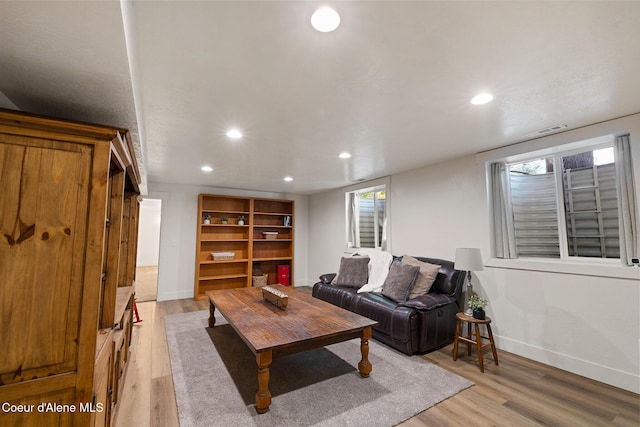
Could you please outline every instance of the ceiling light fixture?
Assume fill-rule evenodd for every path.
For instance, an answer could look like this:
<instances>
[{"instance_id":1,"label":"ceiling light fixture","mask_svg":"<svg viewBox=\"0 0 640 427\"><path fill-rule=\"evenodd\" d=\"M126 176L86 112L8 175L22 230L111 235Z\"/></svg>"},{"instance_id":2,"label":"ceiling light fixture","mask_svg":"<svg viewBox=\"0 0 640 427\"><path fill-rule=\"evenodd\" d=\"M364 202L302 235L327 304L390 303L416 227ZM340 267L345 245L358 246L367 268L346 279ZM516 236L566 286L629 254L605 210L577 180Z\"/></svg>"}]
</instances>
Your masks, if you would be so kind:
<instances>
[{"instance_id":1,"label":"ceiling light fixture","mask_svg":"<svg viewBox=\"0 0 640 427\"><path fill-rule=\"evenodd\" d=\"M486 104L492 101L494 97L492 94L488 93L481 93L477 95L471 100L471 104L476 105L481 105Z\"/></svg>"},{"instance_id":2,"label":"ceiling light fixture","mask_svg":"<svg viewBox=\"0 0 640 427\"><path fill-rule=\"evenodd\" d=\"M284 181L289 182L293 181L293 178L290 176L286 176L284 179Z\"/></svg>"},{"instance_id":3,"label":"ceiling light fixture","mask_svg":"<svg viewBox=\"0 0 640 427\"><path fill-rule=\"evenodd\" d=\"M214 169L210 166L206 165L204 166L202 166L201 169L203 172L212 172L213 170Z\"/></svg>"},{"instance_id":4,"label":"ceiling light fixture","mask_svg":"<svg viewBox=\"0 0 640 427\"><path fill-rule=\"evenodd\" d=\"M333 9L329 7L325 6L320 8L314 12L311 18L311 23L313 27L318 31L323 32L330 32L334 30L339 26L340 22L340 15Z\"/></svg>"},{"instance_id":5,"label":"ceiling light fixture","mask_svg":"<svg viewBox=\"0 0 640 427\"><path fill-rule=\"evenodd\" d=\"M226 136L232 139L240 139L244 136L243 135L239 130L234 128L227 131Z\"/></svg>"},{"instance_id":6,"label":"ceiling light fixture","mask_svg":"<svg viewBox=\"0 0 640 427\"><path fill-rule=\"evenodd\" d=\"M347 159L351 157L351 154L347 152L342 152L344 153L339 154L339 158L343 159Z\"/></svg>"}]
</instances>

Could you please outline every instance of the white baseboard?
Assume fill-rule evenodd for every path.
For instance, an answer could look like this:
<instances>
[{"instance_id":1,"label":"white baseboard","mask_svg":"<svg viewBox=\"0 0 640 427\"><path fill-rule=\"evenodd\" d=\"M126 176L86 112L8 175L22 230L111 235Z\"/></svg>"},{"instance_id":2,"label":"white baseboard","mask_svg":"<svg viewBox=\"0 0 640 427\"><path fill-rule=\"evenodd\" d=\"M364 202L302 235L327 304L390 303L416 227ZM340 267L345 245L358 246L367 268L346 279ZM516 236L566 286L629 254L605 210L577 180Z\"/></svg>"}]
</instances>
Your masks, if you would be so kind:
<instances>
[{"instance_id":1,"label":"white baseboard","mask_svg":"<svg viewBox=\"0 0 640 427\"><path fill-rule=\"evenodd\" d=\"M617 369L570 356L508 338L495 335L496 348L548 365L582 376L629 391L640 394L640 375L622 371Z\"/></svg>"},{"instance_id":2,"label":"white baseboard","mask_svg":"<svg viewBox=\"0 0 640 427\"><path fill-rule=\"evenodd\" d=\"M183 290L185 291L169 292L167 293L159 291L157 295L157 302L172 300L190 298L194 298L194 290L188 290L190 291Z\"/></svg>"}]
</instances>

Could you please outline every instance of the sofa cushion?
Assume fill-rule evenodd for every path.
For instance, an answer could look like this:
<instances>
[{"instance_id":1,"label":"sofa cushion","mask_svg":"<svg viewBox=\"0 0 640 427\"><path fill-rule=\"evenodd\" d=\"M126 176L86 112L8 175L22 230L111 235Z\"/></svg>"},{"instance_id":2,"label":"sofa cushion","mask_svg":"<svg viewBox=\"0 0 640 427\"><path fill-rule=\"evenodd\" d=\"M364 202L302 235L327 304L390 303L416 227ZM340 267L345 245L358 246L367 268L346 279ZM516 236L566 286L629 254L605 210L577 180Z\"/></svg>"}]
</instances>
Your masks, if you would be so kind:
<instances>
[{"instance_id":1,"label":"sofa cushion","mask_svg":"<svg viewBox=\"0 0 640 427\"><path fill-rule=\"evenodd\" d=\"M314 285L312 292L312 296L342 308L349 310L351 309L353 296L357 295L357 288L340 286L319 282Z\"/></svg>"},{"instance_id":2,"label":"sofa cushion","mask_svg":"<svg viewBox=\"0 0 640 427\"><path fill-rule=\"evenodd\" d=\"M368 271L369 257L355 257L342 257L338 274L334 282L335 285L344 286L355 287L359 288L366 284L368 280Z\"/></svg>"},{"instance_id":3,"label":"sofa cushion","mask_svg":"<svg viewBox=\"0 0 640 427\"><path fill-rule=\"evenodd\" d=\"M417 320L416 311L411 308L399 305L390 299L379 293L360 293L353 298L350 311L380 322L374 329L398 342L409 342L412 338L412 334L417 328Z\"/></svg>"},{"instance_id":4,"label":"sofa cushion","mask_svg":"<svg viewBox=\"0 0 640 427\"><path fill-rule=\"evenodd\" d=\"M408 298L411 299L421 295L427 294L431 288L436 278L441 266L439 265L429 263L420 261L408 255L404 255L402 258L402 263L417 266L419 267L420 271L418 275L414 286Z\"/></svg>"},{"instance_id":5,"label":"sofa cushion","mask_svg":"<svg viewBox=\"0 0 640 427\"><path fill-rule=\"evenodd\" d=\"M410 299L403 303L404 306L418 309L423 310L430 310L455 302L455 298L450 296L441 294L434 293L430 293Z\"/></svg>"},{"instance_id":6,"label":"sofa cushion","mask_svg":"<svg viewBox=\"0 0 640 427\"><path fill-rule=\"evenodd\" d=\"M392 264L382 289L382 294L396 302L403 303L407 300L410 293L414 285L420 270L419 266L414 266L395 261Z\"/></svg>"}]
</instances>

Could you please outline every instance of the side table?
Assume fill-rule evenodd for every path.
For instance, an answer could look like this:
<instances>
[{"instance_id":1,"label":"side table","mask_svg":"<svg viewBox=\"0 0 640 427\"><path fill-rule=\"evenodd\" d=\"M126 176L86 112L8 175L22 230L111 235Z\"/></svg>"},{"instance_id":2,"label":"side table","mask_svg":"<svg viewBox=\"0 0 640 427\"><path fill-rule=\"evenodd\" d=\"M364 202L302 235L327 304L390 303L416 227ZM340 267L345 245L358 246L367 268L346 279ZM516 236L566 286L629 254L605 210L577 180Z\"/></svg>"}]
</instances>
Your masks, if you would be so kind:
<instances>
[{"instance_id":1,"label":"side table","mask_svg":"<svg viewBox=\"0 0 640 427\"><path fill-rule=\"evenodd\" d=\"M459 340L467 343L468 354L471 355L471 345L476 344L478 354L480 371L484 374L483 348L487 346L491 346L494 361L497 366L498 364L498 357L490 324L491 320L488 316L483 320L477 319L471 316L468 316L461 312L456 314L457 319L455 336L453 354L453 361L457 360ZM467 322L467 336L461 336L462 322ZM480 326L481 324L485 325L488 336L486 337L481 335L480 330ZM475 339L472 339L472 326L475 330ZM489 341L483 344L482 339L484 339Z\"/></svg>"}]
</instances>

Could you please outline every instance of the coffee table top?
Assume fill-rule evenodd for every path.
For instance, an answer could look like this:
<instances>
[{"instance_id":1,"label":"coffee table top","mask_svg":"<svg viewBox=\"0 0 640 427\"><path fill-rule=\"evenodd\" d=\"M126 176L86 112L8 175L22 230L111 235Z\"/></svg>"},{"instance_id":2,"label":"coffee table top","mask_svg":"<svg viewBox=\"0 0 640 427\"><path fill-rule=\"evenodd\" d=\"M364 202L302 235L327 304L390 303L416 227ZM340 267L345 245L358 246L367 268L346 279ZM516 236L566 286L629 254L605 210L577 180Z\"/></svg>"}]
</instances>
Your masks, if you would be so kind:
<instances>
[{"instance_id":1,"label":"coffee table top","mask_svg":"<svg viewBox=\"0 0 640 427\"><path fill-rule=\"evenodd\" d=\"M357 332L377 324L378 322L351 312L291 288L280 285L270 285L288 294L288 304L286 310L282 310L263 299L261 288L240 288L210 291L205 292L209 299L242 338L255 354L265 351L282 349L291 346L337 337L350 332Z\"/></svg>"}]
</instances>

